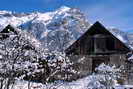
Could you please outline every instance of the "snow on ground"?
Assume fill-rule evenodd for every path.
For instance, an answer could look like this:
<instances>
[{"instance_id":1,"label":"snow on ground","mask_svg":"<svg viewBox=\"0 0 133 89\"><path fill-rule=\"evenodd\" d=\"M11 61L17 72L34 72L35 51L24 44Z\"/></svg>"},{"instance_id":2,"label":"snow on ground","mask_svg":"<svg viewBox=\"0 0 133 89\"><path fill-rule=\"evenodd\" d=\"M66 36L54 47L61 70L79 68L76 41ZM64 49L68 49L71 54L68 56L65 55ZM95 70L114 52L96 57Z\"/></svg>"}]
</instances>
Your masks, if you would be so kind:
<instances>
[{"instance_id":1,"label":"snow on ground","mask_svg":"<svg viewBox=\"0 0 133 89\"><path fill-rule=\"evenodd\" d=\"M87 78L83 78L85 79L82 79L68 83L69 82L61 82L53 83L45 85L44 84L31 82L30 85L30 89L87 89L86 85L87 87L87 80L88 82ZM21 80L17 81L16 82L13 89L28 89L28 81L19 81Z\"/></svg>"},{"instance_id":2,"label":"snow on ground","mask_svg":"<svg viewBox=\"0 0 133 89\"><path fill-rule=\"evenodd\" d=\"M50 85L50 83L46 85L44 84L32 82L30 82L30 89L87 89L87 84L88 78L82 78L84 79L80 79L76 81L71 82L67 83L69 82L64 82L60 81L55 83L51 83ZM14 85L13 89L28 89L28 84L29 82L28 81L18 80L17 80Z\"/></svg>"},{"instance_id":3,"label":"snow on ground","mask_svg":"<svg viewBox=\"0 0 133 89\"><path fill-rule=\"evenodd\" d=\"M87 88L88 83L90 78L89 77L85 77L85 78L80 79L76 81L70 82L64 82L60 81L55 83L47 84L47 85L40 83L30 82L30 89L90 89L92 88ZM17 80L13 88L14 89L28 89L28 81ZM115 89L126 89L124 88L128 89L133 88L133 85L117 85L116 84Z\"/></svg>"},{"instance_id":4,"label":"snow on ground","mask_svg":"<svg viewBox=\"0 0 133 89\"><path fill-rule=\"evenodd\" d=\"M115 89L133 89L133 85L117 85L116 84Z\"/></svg>"}]
</instances>

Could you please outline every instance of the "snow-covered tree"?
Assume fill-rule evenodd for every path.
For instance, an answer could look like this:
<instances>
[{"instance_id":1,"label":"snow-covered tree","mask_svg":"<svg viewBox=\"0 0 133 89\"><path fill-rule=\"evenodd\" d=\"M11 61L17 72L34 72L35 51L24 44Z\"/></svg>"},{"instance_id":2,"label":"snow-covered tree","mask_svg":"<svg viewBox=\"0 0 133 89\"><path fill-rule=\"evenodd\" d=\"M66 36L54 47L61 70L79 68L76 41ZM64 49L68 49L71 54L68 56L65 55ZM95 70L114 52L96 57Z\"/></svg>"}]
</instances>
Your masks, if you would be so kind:
<instances>
[{"instance_id":1,"label":"snow-covered tree","mask_svg":"<svg viewBox=\"0 0 133 89\"><path fill-rule=\"evenodd\" d=\"M25 32L27 31L22 31L18 29L15 29L11 27L17 33L12 32L12 31L6 34L8 37L4 39L0 40L1 47L0 50L1 58L0 62L1 64L0 69L0 73L2 78L12 78L12 80L17 79L23 79L31 81L36 81L44 83L48 82L51 80L68 80L72 79L70 77L75 73L77 73L71 68L72 64L68 58L64 53L65 52L51 51L47 50L46 48L44 49L39 41L35 39L32 35L32 34ZM10 25L9 27L6 29L10 29ZM3 34L5 34L4 32ZM65 44L64 42L63 44Z\"/></svg>"},{"instance_id":2,"label":"snow-covered tree","mask_svg":"<svg viewBox=\"0 0 133 89\"><path fill-rule=\"evenodd\" d=\"M0 54L1 58L0 63L0 76L2 81L2 79L4 80L8 80L7 85L9 85L12 81L10 80L15 80L15 78L30 80L40 80L41 82L45 82L47 75L48 77L49 72L49 68L47 62L45 58L45 51L38 40L37 40L30 34L26 32L22 31L18 29L13 30L16 32L12 32L14 31L10 29L15 29L8 25L4 30L3 33L1 31L0 49ZM3 82L0 83L4 83L4 81ZM37 77L40 76L42 77Z\"/></svg>"},{"instance_id":3,"label":"snow-covered tree","mask_svg":"<svg viewBox=\"0 0 133 89\"><path fill-rule=\"evenodd\" d=\"M47 57L48 63L49 66L51 70L50 75L47 79L48 80L52 80L50 79L55 80L63 80L70 81L71 80L73 75L76 73L78 73L73 69L72 65L73 65L72 61L71 63L69 59L64 53L60 52L56 51L57 52L54 52Z\"/></svg>"}]
</instances>

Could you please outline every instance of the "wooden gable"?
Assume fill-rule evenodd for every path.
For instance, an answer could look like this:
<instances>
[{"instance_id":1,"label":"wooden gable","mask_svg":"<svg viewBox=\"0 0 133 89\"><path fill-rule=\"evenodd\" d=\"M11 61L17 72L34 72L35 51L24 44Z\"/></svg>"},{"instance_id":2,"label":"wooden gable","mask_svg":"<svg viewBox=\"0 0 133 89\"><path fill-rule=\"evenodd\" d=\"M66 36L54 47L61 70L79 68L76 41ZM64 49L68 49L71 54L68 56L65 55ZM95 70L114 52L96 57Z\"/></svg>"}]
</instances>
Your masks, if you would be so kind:
<instances>
[{"instance_id":1,"label":"wooden gable","mask_svg":"<svg viewBox=\"0 0 133 89\"><path fill-rule=\"evenodd\" d=\"M65 50L66 54L82 55L99 54L115 54L120 53L124 54L130 51L131 50L127 47L129 46L127 46L117 38L110 32L101 24L98 22L97 22L91 26L79 39L72 44L69 48Z\"/></svg>"}]
</instances>

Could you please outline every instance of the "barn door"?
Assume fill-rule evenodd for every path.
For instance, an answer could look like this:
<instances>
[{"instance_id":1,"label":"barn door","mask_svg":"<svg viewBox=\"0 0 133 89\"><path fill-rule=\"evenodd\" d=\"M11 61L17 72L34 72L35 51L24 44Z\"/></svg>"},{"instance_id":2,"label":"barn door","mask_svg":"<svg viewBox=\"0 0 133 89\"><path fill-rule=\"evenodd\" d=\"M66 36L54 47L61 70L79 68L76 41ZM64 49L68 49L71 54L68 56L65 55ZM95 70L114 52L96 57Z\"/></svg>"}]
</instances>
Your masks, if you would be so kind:
<instances>
[{"instance_id":1,"label":"barn door","mask_svg":"<svg viewBox=\"0 0 133 89\"><path fill-rule=\"evenodd\" d=\"M95 69L97 67L102 63L108 64L109 62L109 57L95 57L94 59L93 57L92 64L92 72L96 72Z\"/></svg>"}]
</instances>

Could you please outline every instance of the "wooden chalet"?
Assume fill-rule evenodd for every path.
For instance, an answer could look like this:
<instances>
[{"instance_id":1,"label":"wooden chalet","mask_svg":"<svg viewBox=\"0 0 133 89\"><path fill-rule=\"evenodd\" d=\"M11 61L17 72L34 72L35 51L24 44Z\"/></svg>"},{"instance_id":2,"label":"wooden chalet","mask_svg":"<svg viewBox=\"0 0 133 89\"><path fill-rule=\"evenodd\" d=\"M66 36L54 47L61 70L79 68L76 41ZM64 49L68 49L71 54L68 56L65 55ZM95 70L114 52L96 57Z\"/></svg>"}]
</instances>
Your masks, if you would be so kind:
<instances>
[{"instance_id":1,"label":"wooden chalet","mask_svg":"<svg viewBox=\"0 0 133 89\"><path fill-rule=\"evenodd\" d=\"M82 77L92 73L93 72L95 72L95 68L102 63L109 64L114 64L119 67L120 66L125 64L126 59L127 61L126 54L132 50L120 40L117 38L101 24L102 23L96 22L76 41L68 48L65 50L66 54L70 57L71 60L74 64L74 69L78 71L79 74L78 77Z\"/></svg>"}]
</instances>

